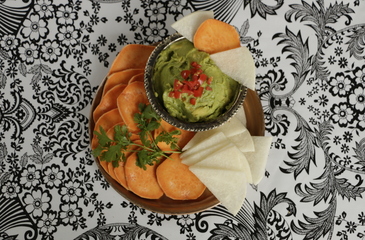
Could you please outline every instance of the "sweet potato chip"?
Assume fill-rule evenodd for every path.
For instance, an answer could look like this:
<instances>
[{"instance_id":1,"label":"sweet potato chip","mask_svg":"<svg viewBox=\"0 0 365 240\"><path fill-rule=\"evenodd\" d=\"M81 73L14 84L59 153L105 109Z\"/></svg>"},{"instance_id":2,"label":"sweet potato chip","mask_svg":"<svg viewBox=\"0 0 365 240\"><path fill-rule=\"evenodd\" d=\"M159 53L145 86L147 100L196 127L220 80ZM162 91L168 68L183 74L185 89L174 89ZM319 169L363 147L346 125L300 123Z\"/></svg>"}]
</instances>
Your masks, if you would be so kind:
<instances>
[{"instance_id":1,"label":"sweet potato chip","mask_svg":"<svg viewBox=\"0 0 365 240\"><path fill-rule=\"evenodd\" d=\"M173 28L183 36L190 41L193 42L193 38L195 33L198 28L205 20L214 18L214 12L212 11L196 11L194 12L185 16L172 24L171 27Z\"/></svg>"},{"instance_id":2,"label":"sweet potato chip","mask_svg":"<svg viewBox=\"0 0 365 240\"><path fill-rule=\"evenodd\" d=\"M113 127L114 125L123 121L122 117L120 115L118 108L116 108L114 109L109 111L103 114L98 120L95 124L94 131L100 132L100 127L101 127L107 132L109 128ZM94 149L96 148L98 144L98 140L95 134L93 134L92 142L91 146L93 150Z\"/></svg>"},{"instance_id":3,"label":"sweet potato chip","mask_svg":"<svg viewBox=\"0 0 365 240\"><path fill-rule=\"evenodd\" d=\"M149 103L144 86L144 82L140 82L136 82L130 83L118 97L117 100L117 104L119 111L120 115L121 115L123 120L127 126L130 132L138 132L139 130L135 121L134 120L134 115L139 112L138 106L140 103L149 104Z\"/></svg>"},{"instance_id":4,"label":"sweet potato chip","mask_svg":"<svg viewBox=\"0 0 365 240\"><path fill-rule=\"evenodd\" d=\"M163 191L157 181L156 173L156 169L157 165L149 166L151 165L146 165L146 170L141 168L136 165L137 153L132 153L127 159L125 166L124 165L125 171L125 175L128 187L130 191L143 198L152 199L159 199L163 195Z\"/></svg>"},{"instance_id":5,"label":"sweet potato chip","mask_svg":"<svg viewBox=\"0 0 365 240\"><path fill-rule=\"evenodd\" d=\"M119 96L126 87L128 85L124 84L118 84L112 88L101 98L100 102L93 112L93 116L94 122L96 122L102 114L103 114L115 108L117 108L117 104L116 97Z\"/></svg>"},{"instance_id":6,"label":"sweet potato chip","mask_svg":"<svg viewBox=\"0 0 365 240\"><path fill-rule=\"evenodd\" d=\"M111 75L113 73L124 70L129 69L144 69L148 59L155 47L153 46L137 44L131 44L124 46L115 59L112 64L108 75Z\"/></svg>"},{"instance_id":7,"label":"sweet potato chip","mask_svg":"<svg viewBox=\"0 0 365 240\"><path fill-rule=\"evenodd\" d=\"M140 73L136 75L131 78L128 83L131 84L129 83L136 82L144 82L144 73Z\"/></svg>"},{"instance_id":8,"label":"sweet potato chip","mask_svg":"<svg viewBox=\"0 0 365 240\"><path fill-rule=\"evenodd\" d=\"M224 51L235 48L240 47L240 37L236 29L231 25L222 21L214 19L207 19L200 25L195 34L193 40L194 46L198 49L205 52L211 54Z\"/></svg>"},{"instance_id":9,"label":"sweet potato chip","mask_svg":"<svg viewBox=\"0 0 365 240\"><path fill-rule=\"evenodd\" d=\"M133 76L144 72L144 69L129 69L117 72L116 72L107 77L107 79L103 88L103 95L109 90L115 86L119 84L128 84L129 81Z\"/></svg>"},{"instance_id":10,"label":"sweet potato chip","mask_svg":"<svg viewBox=\"0 0 365 240\"><path fill-rule=\"evenodd\" d=\"M187 131L176 127L163 120L161 120L160 124L161 124L159 128L154 131L154 136L157 137L162 131L171 132L175 130L178 130L182 133L179 135L174 135L174 137L178 138L178 142L177 143L181 150L191 139L192 139L195 134L195 132ZM158 147L163 151L168 151L177 150L175 149L171 149L169 145L168 145L164 142L158 142Z\"/></svg>"},{"instance_id":11,"label":"sweet potato chip","mask_svg":"<svg viewBox=\"0 0 365 240\"><path fill-rule=\"evenodd\" d=\"M190 200L198 198L203 193L206 188L204 184L190 171L188 166L182 163L179 154L175 153L170 156L171 159L167 158L157 167L156 173L158 182L167 197L176 200Z\"/></svg>"}]
</instances>

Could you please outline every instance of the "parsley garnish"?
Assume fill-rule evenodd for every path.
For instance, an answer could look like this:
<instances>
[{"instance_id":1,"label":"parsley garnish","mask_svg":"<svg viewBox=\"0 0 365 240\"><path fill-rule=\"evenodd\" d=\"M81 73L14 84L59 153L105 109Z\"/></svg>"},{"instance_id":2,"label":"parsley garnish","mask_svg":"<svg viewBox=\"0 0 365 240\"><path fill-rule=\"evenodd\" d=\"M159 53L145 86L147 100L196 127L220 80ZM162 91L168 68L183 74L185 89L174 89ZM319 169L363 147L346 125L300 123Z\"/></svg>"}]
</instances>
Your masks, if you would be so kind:
<instances>
[{"instance_id":1,"label":"parsley garnish","mask_svg":"<svg viewBox=\"0 0 365 240\"><path fill-rule=\"evenodd\" d=\"M123 125L114 127L115 132L114 136L114 140L108 137L105 130L100 126L100 132L94 131L94 134L98 137L99 144L92 152L95 157L99 157L100 161L112 162L114 167L118 167L121 161L126 161L126 152L137 152L138 159L137 157L136 165L146 170L146 165L152 165L159 162L161 158L165 157L168 158L171 153L177 153L181 152L179 147L177 144L178 138L173 136L182 134L179 130L168 132L164 130L156 137L153 136L153 131L159 128L161 119L156 112L152 109L151 105L139 104L140 113L135 114L134 119L140 129L139 136L142 144L140 144L131 140L131 134L128 130L127 126ZM162 151L158 146L158 142L165 142L172 149L177 149L173 151ZM134 150L129 147L134 145L139 147Z\"/></svg>"}]
</instances>

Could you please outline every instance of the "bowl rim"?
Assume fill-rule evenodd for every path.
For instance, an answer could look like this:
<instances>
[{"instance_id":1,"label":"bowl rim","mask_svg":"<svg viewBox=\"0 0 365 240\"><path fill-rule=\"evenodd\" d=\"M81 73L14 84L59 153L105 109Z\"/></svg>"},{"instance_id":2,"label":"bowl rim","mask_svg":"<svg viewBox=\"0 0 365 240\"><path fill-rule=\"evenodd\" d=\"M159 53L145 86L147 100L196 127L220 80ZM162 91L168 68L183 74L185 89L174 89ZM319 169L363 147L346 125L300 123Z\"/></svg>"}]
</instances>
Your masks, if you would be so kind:
<instances>
[{"instance_id":1,"label":"bowl rim","mask_svg":"<svg viewBox=\"0 0 365 240\"><path fill-rule=\"evenodd\" d=\"M149 101L152 107L161 118L170 124L181 129L194 132L210 130L218 127L222 125L231 119L237 112L239 108L243 103L247 94L247 87L241 84L239 90L236 94L235 98L230 108L213 120L205 122L189 122L181 120L170 115L166 109L163 105L155 95L154 85L152 79L154 67L154 63L158 58L160 52L175 42L185 39L180 33L174 33L161 41L155 48L148 59L145 69L144 74L144 85L146 90L146 94Z\"/></svg>"}]
</instances>

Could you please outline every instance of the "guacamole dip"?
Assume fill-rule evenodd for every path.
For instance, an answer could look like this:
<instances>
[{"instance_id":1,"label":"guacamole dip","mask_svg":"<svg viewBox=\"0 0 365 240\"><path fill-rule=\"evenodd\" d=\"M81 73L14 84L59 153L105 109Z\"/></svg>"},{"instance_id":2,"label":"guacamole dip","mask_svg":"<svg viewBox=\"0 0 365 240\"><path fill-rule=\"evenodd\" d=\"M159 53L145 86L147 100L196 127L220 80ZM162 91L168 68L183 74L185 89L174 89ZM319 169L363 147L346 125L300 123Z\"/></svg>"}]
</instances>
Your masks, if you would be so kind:
<instances>
[{"instance_id":1,"label":"guacamole dip","mask_svg":"<svg viewBox=\"0 0 365 240\"><path fill-rule=\"evenodd\" d=\"M190 41L184 39L173 43L161 52L155 65L153 77L153 82L155 89L155 94L163 103L170 115L179 119L189 122L201 122L213 120L229 108L240 88L240 84L225 74L216 66L207 53L197 50Z\"/></svg>"}]
</instances>

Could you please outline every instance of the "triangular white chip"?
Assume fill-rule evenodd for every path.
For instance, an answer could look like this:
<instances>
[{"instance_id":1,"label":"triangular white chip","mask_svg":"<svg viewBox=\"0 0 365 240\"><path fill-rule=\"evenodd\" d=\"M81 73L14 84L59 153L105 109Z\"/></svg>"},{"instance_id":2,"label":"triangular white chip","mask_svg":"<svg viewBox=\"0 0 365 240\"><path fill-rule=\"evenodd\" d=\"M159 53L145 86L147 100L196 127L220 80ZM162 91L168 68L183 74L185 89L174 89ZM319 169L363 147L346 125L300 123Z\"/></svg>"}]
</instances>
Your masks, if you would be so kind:
<instances>
[{"instance_id":1,"label":"triangular white chip","mask_svg":"<svg viewBox=\"0 0 365 240\"><path fill-rule=\"evenodd\" d=\"M222 205L226 207L228 211L234 215L236 215L242 206L244 202L246 196L247 188L247 184L246 177L244 173L239 171L235 171L218 169L209 169L191 166L189 169L193 172L212 193L221 203Z\"/></svg>"},{"instance_id":2,"label":"triangular white chip","mask_svg":"<svg viewBox=\"0 0 365 240\"><path fill-rule=\"evenodd\" d=\"M191 143L193 140L195 136L189 141L191 142L187 143L191 145L188 149L183 151L180 155L181 159L182 159L182 163L189 166L196 163L197 162L204 158L208 155L216 151L225 146L229 143L229 141L222 132L217 132L206 138L202 136L202 140L201 140L197 138L194 140L197 140L197 144ZM201 132L203 136L205 132Z\"/></svg>"},{"instance_id":3,"label":"triangular white chip","mask_svg":"<svg viewBox=\"0 0 365 240\"><path fill-rule=\"evenodd\" d=\"M197 132L189 142L184 146L182 150L185 155L187 153L184 153L190 151L188 152L192 153L198 150L201 150L202 148L211 147L220 142L223 140L227 140L224 134L225 133L208 130L210 131L205 131Z\"/></svg>"},{"instance_id":4,"label":"triangular white chip","mask_svg":"<svg viewBox=\"0 0 365 240\"><path fill-rule=\"evenodd\" d=\"M253 136L252 138L255 147L255 151L253 152L244 152L244 154L250 166L251 171L252 175L252 183L256 185L257 184L261 181L264 175L270 148L272 140L272 136Z\"/></svg>"},{"instance_id":5,"label":"triangular white chip","mask_svg":"<svg viewBox=\"0 0 365 240\"><path fill-rule=\"evenodd\" d=\"M228 138L242 132L246 131L246 129L245 127L238 118L234 117L232 117L229 121L219 127L215 129L209 130L212 131L220 131L224 133L227 138Z\"/></svg>"},{"instance_id":6,"label":"triangular white chip","mask_svg":"<svg viewBox=\"0 0 365 240\"><path fill-rule=\"evenodd\" d=\"M241 47L216 53L210 55L211 58L220 69L224 73L250 89L255 90L255 82L256 78L255 65L252 55L248 48L243 46Z\"/></svg>"},{"instance_id":7,"label":"triangular white chip","mask_svg":"<svg viewBox=\"0 0 365 240\"><path fill-rule=\"evenodd\" d=\"M193 42L193 38L197 29L205 20L214 18L214 12L212 11L197 11L185 16L172 24L171 27L173 28L183 36L190 41Z\"/></svg>"},{"instance_id":8,"label":"triangular white chip","mask_svg":"<svg viewBox=\"0 0 365 240\"><path fill-rule=\"evenodd\" d=\"M228 142L222 142L217 144L212 148L206 148L199 151L194 154L191 154L187 155L186 153L188 152L184 152L185 154L180 154L180 156L182 160L181 162L186 165L190 166L195 164L200 161L208 155L214 153L218 151L222 148L225 147Z\"/></svg>"},{"instance_id":9,"label":"triangular white chip","mask_svg":"<svg viewBox=\"0 0 365 240\"><path fill-rule=\"evenodd\" d=\"M226 170L230 170L241 171L245 173L248 182L252 184L252 176L250 167L245 156L233 143L229 143L229 144L210 154L193 165L195 167L208 168L212 168Z\"/></svg>"},{"instance_id":10,"label":"triangular white chip","mask_svg":"<svg viewBox=\"0 0 365 240\"><path fill-rule=\"evenodd\" d=\"M250 152L255 151L255 147L250 132L246 129L245 131L229 137L229 140L235 144L241 152Z\"/></svg>"}]
</instances>

